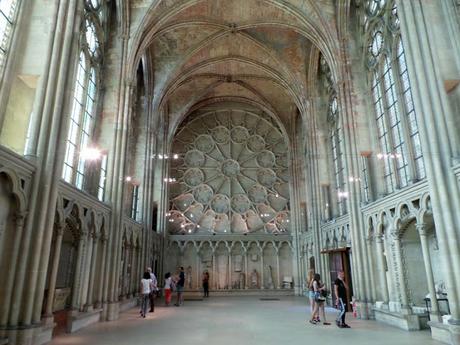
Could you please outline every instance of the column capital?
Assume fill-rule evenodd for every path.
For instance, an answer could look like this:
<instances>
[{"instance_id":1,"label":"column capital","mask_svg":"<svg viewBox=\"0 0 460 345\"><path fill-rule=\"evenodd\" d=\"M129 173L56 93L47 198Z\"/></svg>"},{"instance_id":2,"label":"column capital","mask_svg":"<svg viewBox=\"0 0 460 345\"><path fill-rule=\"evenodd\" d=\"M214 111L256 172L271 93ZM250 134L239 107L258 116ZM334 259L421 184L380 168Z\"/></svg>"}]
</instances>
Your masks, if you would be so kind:
<instances>
[{"instance_id":1,"label":"column capital","mask_svg":"<svg viewBox=\"0 0 460 345\"><path fill-rule=\"evenodd\" d=\"M19 212L15 214L15 221L17 226L23 226L25 221L26 215L26 213L24 212Z\"/></svg>"},{"instance_id":2,"label":"column capital","mask_svg":"<svg viewBox=\"0 0 460 345\"><path fill-rule=\"evenodd\" d=\"M60 223L56 223L55 226L55 231L57 236L62 236L64 232L65 228L65 224Z\"/></svg>"},{"instance_id":3,"label":"column capital","mask_svg":"<svg viewBox=\"0 0 460 345\"><path fill-rule=\"evenodd\" d=\"M398 241L400 240L402 235L400 231L397 229L392 229L390 233L393 239L393 240Z\"/></svg>"},{"instance_id":4,"label":"column capital","mask_svg":"<svg viewBox=\"0 0 460 345\"><path fill-rule=\"evenodd\" d=\"M416 228L420 236L426 236L427 234L427 227L426 223L417 223L416 226Z\"/></svg>"}]
</instances>

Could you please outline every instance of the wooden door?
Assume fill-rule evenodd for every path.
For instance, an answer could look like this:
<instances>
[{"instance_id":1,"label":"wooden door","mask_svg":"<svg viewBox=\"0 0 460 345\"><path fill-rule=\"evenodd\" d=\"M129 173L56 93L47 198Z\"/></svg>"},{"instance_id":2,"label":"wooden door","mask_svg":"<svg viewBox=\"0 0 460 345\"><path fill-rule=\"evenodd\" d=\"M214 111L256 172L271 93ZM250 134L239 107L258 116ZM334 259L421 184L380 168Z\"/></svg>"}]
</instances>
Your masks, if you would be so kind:
<instances>
[{"instance_id":1,"label":"wooden door","mask_svg":"<svg viewBox=\"0 0 460 345\"><path fill-rule=\"evenodd\" d=\"M329 253L330 267L331 289L333 301L333 305L335 305L335 295L333 292L334 286L334 281L337 279L339 271L344 271L344 279L349 288L347 292L348 303L353 295L353 288L350 263L350 258L348 249L343 250L335 251Z\"/></svg>"}]
</instances>

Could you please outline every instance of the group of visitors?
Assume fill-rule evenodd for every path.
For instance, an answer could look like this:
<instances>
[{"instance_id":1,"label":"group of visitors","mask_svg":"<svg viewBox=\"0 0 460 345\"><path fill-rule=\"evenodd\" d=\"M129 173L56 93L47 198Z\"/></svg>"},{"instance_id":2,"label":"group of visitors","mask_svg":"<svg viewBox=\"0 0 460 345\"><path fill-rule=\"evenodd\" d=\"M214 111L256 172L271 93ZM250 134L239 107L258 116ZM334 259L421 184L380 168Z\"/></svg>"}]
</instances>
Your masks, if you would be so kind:
<instances>
[{"instance_id":1,"label":"group of visitors","mask_svg":"<svg viewBox=\"0 0 460 345\"><path fill-rule=\"evenodd\" d=\"M326 319L325 307L326 299L329 293L325 285L321 280L321 275L311 270L308 273L306 284L310 301L311 313L310 323L316 325L321 324L321 316L323 325L331 325ZM159 290L157 279L149 266L144 273L140 286L140 301L141 307L140 314L145 319L148 307L150 302L150 308L149 312L154 312L154 300ZM180 307L184 302L185 271L181 266L173 277L169 271L164 275L164 291L165 305L170 306L173 292L175 291L177 296L175 306ZM336 323L339 328L351 328L345 322L346 313L348 308L348 299L347 295L348 287L344 279L344 271L339 271L333 286L335 306L338 310L338 314L336 319ZM209 297L209 274L206 270L202 276L203 297Z\"/></svg>"},{"instance_id":2,"label":"group of visitors","mask_svg":"<svg viewBox=\"0 0 460 345\"><path fill-rule=\"evenodd\" d=\"M325 284L321 280L320 275L312 270L309 270L306 284L308 288L308 294L310 302L311 312L311 317L309 321L312 324L317 325L321 323L320 313L323 321L322 325L331 325L326 319L325 307L326 299L329 293L326 288ZM338 310L338 314L336 319L336 323L339 328L350 328L350 326L345 323L345 318L347 310L347 302L348 298L347 296L348 286L344 279L344 272L339 270L337 278L334 282L334 296L335 306Z\"/></svg>"},{"instance_id":3,"label":"group of visitors","mask_svg":"<svg viewBox=\"0 0 460 345\"><path fill-rule=\"evenodd\" d=\"M157 279L151 268L148 267L145 272L141 281L140 292L140 303L141 307L140 314L145 319L147 312L150 303L150 312L154 312L154 300L159 291ZM175 291L177 296L175 305L178 307L183 305L184 295L183 297L185 282L185 272L183 267L180 267L174 276L169 272L166 273L164 277L164 287L163 289L165 301L165 305L169 307L171 305L172 295ZM204 271L202 278L203 297L209 297L209 281L210 277L208 272Z\"/></svg>"}]
</instances>

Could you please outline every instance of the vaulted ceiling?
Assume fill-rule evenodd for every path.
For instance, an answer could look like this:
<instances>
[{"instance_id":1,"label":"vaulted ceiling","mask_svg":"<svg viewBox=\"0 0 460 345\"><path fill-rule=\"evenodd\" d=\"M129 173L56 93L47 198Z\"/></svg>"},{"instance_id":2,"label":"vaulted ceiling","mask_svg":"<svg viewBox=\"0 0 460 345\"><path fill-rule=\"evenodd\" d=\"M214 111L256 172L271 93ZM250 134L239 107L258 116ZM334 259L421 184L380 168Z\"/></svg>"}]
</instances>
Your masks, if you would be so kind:
<instances>
[{"instance_id":1,"label":"vaulted ceiling","mask_svg":"<svg viewBox=\"0 0 460 345\"><path fill-rule=\"evenodd\" d=\"M334 40L335 17L334 0L187 0L170 0L159 2L151 7L143 23L143 31L138 38L140 50L146 51L154 77L153 107L168 115L172 130L193 110L200 106L215 102L227 101L249 103L275 115L287 130L308 96L308 81L309 65L313 53L318 57L318 46L321 51Z\"/></svg>"}]
</instances>

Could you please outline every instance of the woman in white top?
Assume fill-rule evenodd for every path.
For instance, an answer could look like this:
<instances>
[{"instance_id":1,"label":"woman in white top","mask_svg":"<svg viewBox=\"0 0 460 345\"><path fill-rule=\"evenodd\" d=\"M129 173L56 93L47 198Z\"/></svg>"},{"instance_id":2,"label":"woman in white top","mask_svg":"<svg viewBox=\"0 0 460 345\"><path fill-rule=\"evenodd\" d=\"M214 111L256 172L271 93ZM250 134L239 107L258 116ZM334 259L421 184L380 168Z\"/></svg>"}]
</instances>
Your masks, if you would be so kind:
<instances>
[{"instance_id":1,"label":"woman in white top","mask_svg":"<svg viewBox=\"0 0 460 345\"><path fill-rule=\"evenodd\" d=\"M141 303L141 316L145 319L149 301L149 295L152 290L153 286L153 282L152 280L149 272L145 272L141 281L140 287Z\"/></svg>"},{"instance_id":2,"label":"woman in white top","mask_svg":"<svg viewBox=\"0 0 460 345\"><path fill-rule=\"evenodd\" d=\"M173 283L172 278L170 272L167 272L165 275L164 290L165 298L165 302L166 306L169 306L171 302L172 293L173 287Z\"/></svg>"},{"instance_id":3,"label":"woman in white top","mask_svg":"<svg viewBox=\"0 0 460 345\"><path fill-rule=\"evenodd\" d=\"M319 317L319 313L322 312L323 321L323 325L330 325L330 323L326 321L325 308L325 303L326 299L322 296L325 290L325 285L321 281L320 274L315 274L312 284L313 289L315 298L315 304L314 309L312 314L312 318L309 322L313 324L318 324L321 322Z\"/></svg>"}]
</instances>

